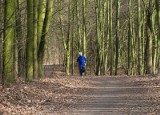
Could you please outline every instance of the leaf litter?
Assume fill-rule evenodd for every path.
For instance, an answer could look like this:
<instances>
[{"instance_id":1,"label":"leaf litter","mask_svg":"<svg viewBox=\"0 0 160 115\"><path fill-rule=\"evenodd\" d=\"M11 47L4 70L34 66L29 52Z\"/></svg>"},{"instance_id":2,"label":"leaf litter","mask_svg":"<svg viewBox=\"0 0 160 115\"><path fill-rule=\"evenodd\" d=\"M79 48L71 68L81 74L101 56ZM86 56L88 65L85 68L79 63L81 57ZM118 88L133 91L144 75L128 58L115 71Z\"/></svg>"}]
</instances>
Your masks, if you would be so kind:
<instances>
[{"instance_id":1,"label":"leaf litter","mask_svg":"<svg viewBox=\"0 0 160 115\"><path fill-rule=\"evenodd\" d=\"M84 79L80 77L63 77L58 76L54 77L51 77L45 78L41 80L35 80L32 82L26 83L21 81L11 87L0 89L0 114L6 115L10 114L15 115L46 115L56 113L58 114L65 113L65 110L68 110L71 105L78 102L83 101L82 96L83 95L84 95L88 92L88 88L92 86L92 85L89 81Z\"/></svg>"}]
</instances>

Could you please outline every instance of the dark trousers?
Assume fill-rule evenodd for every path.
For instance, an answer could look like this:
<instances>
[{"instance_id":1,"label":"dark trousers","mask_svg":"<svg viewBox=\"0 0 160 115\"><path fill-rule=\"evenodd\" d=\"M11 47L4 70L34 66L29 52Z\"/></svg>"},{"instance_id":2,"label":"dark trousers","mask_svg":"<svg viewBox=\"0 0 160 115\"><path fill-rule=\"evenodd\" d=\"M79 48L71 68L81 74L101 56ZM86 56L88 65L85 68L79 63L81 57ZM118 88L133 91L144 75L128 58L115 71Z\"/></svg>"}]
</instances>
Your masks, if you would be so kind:
<instances>
[{"instance_id":1,"label":"dark trousers","mask_svg":"<svg viewBox=\"0 0 160 115\"><path fill-rule=\"evenodd\" d=\"M85 66L79 66L80 75L82 76L85 71Z\"/></svg>"}]
</instances>

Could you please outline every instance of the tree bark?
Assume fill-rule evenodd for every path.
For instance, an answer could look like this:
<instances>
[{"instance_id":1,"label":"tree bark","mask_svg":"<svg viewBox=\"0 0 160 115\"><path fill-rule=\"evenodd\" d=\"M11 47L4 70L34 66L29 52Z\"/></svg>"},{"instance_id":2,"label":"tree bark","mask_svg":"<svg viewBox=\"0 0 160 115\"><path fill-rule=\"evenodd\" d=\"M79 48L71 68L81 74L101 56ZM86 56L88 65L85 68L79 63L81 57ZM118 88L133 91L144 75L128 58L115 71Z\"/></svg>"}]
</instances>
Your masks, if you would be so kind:
<instances>
[{"instance_id":1,"label":"tree bark","mask_svg":"<svg viewBox=\"0 0 160 115\"><path fill-rule=\"evenodd\" d=\"M109 67L110 75L114 74L113 73L113 61L114 63L113 56L113 43L112 32L113 34L112 29L112 16L113 18L112 14L113 10L111 9L113 8L112 5L112 0L109 0L108 6L109 4L108 9L108 13L109 11L108 16L109 16L108 20L109 18L108 25L109 27L108 32L109 46L109 50L108 48L109 52L109 55L110 53L109 58L109 65L110 69Z\"/></svg>"},{"instance_id":2,"label":"tree bark","mask_svg":"<svg viewBox=\"0 0 160 115\"><path fill-rule=\"evenodd\" d=\"M33 64L34 60L33 59L33 49L34 41L33 43L34 37L34 31L33 26L34 28L33 24L34 26L33 21L34 23L33 18L33 0L27 0L27 35L26 50L26 80L28 81L32 81L33 77Z\"/></svg>"},{"instance_id":3,"label":"tree bark","mask_svg":"<svg viewBox=\"0 0 160 115\"><path fill-rule=\"evenodd\" d=\"M115 57L115 75L117 75L118 64L119 56L119 28L120 30L119 25L120 23L119 22L120 18L119 20L120 12L120 0L117 0L116 3L116 39L115 43L116 41L115 51L116 49L115 54L116 52Z\"/></svg>"},{"instance_id":4,"label":"tree bark","mask_svg":"<svg viewBox=\"0 0 160 115\"><path fill-rule=\"evenodd\" d=\"M38 37L37 34L38 26L37 28L38 22L37 18L38 20L38 1L37 0L33 0L33 25L34 29L33 30L33 34L34 38L32 39L34 39L33 43L34 41L33 46L33 76L34 78L38 78L38 43L37 45L38 41Z\"/></svg>"},{"instance_id":5,"label":"tree bark","mask_svg":"<svg viewBox=\"0 0 160 115\"><path fill-rule=\"evenodd\" d=\"M146 70L145 73L148 74L152 74L153 70L152 72L152 43L153 39L152 26L152 22L151 20L152 18L151 19L152 15L151 9L152 11L151 6L151 0L147 0L148 4L147 2L145 7L146 21L146 26L145 30L146 38L145 55Z\"/></svg>"},{"instance_id":6,"label":"tree bark","mask_svg":"<svg viewBox=\"0 0 160 115\"><path fill-rule=\"evenodd\" d=\"M84 56L86 56L87 50L87 41L86 28L86 0L83 0L83 52Z\"/></svg>"},{"instance_id":7,"label":"tree bark","mask_svg":"<svg viewBox=\"0 0 160 115\"><path fill-rule=\"evenodd\" d=\"M21 16L22 18L21 13L21 9L20 11L21 5L20 7L21 1L20 0L16 0L16 8L17 6L16 13L16 32L17 44L18 58L17 56L18 66L18 72L17 70L19 78L20 76L24 76L24 63L23 65L24 61L24 51L25 53L24 48L24 39L22 27Z\"/></svg>"},{"instance_id":8,"label":"tree bark","mask_svg":"<svg viewBox=\"0 0 160 115\"><path fill-rule=\"evenodd\" d=\"M4 14L4 39L3 50L4 48L3 57L3 79L4 77L3 85L9 85L9 84L14 82L15 79L14 74L14 55L15 51L14 47L15 35L14 26L15 28L15 2L17 1L13 0L5 0L4 3L5 1Z\"/></svg>"},{"instance_id":9,"label":"tree bark","mask_svg":"<svg viewBox=\"0 0 160 115\"><path fill-rule=\"evenodd\" d=\"M132 38L132 34L131 36L132 29L132 27L131 24L132 26L131 19L131 0L128 1L129 10L127 11L129 11L129 15L128 28L128 69L127 74L130 75L131 73L131 52L132 54L131 47L132 45L131 44L132 40L131 42ZM132 61L133 61L133 60L132 59Z\"/></svg>"},{"instance_id":10,"label":"tree bark","mask_svg":"<svg viewBox=\"0 0 160 115\"><path fill-rule=\"evenodd\" d=\"M2 76L3 64L3 31L0 31L0 78L2 81L3 82L4 81ZM3 23L4 16L3 11L4 10L3 5L1 0L0 2L0 13L2 14L0 18L0 25L4 24ZM2 30L3 27L0 26L0 30Z\"/></svg>"},{"instance_id":11,"label":"tree bark","mask_svg":"<svg viewBox=\"0 0 160 115\"><path fill-rule=\"evenodd\" d=\"M46 4L46 9L44 21L43 25L42 34L41 38L40 45L38 52L38 66L39 64L38 68L39 67L38 71L38 75L40 78L44 76L44 68L43 63L44 65L44 59L46 48L47 37L48 33L51 20L52 19L53 5L54 0L48 0Z\"/></svg>"},{"instance_id":12,"label":"tree bark","mask_svg":"<svg viewBox=\"0 0 160 115\"><path fill-rule=\"evenodd\" d=\"M76 12L77 16L76 14L77 24L77 34L78 46L78 50L79 52L82 51L82 41L81 28L80 15L79 1L80 2L79 0L76 0Z\"/></svg>"},{"instance_id":13,"label":"tree bark","mask_svg":"<svg viewBox=\"0 0 160 115\"><path fill-rule=\"evenodd\" d=\"M41 40L43 25L45 16L46 8L46 0L39 0L38 5L38 12L37 16L38 20L37 25L38 26L37 29L37 47L39 50Z\"/></svg>"},{"instance_id":14,"label":"tree bark","mask_svg":"<svg viewBox=\"0 0 160 115\"><path fill-rule=\"evenodd\" d=\"M137 0L138 3L137 8L137 13L138 11L137 16L138 19L137 20L138 28L137 26L138 32L138 46L137 50L138 54L138 73L140 76L143 72L142 67L143 66L142 59L142 55L144 54L141 53L142 49L141 41L142 37L141 39L142 35L141 34L142 28L141 30L142 26L142 23L141 25L142 19L141 12L142 14L141 9L141 0Z\"/></svg>"},{"instance_id":15,"label":"tree bark","mask_svg":"<svg viewBox=\"0 0 160 115\"><path fill-rule=\"evenodd\" d=\"M95 1L96 5L96 9L95 7L96 13L96 27L97 41L96 45L97 43L97 56L96 63L97 61L96 68L96 75L104 75L105 73L105 49L104 45L105 41L105 18L107 17L105 17L107 5L106 1L102 0L97 0Z\"/></svg>"}]
</instances>

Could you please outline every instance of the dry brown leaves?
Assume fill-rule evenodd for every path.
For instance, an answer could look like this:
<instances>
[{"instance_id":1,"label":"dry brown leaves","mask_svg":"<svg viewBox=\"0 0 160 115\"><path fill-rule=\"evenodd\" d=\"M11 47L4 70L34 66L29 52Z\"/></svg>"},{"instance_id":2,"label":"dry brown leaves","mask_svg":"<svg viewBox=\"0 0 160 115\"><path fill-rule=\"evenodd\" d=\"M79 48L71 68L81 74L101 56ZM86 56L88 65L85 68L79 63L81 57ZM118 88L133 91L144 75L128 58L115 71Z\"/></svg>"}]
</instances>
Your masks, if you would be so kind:
<instances>
[{"instance_id":1,"label":"dry brown leaves","mask_svg":"<svg viewBox=\"0 0 160 115\"><path fill-rule=\"evenodd\" d=\"M9 115L7 114L18 115L46 115L66 109L68 109L72 104L77 103L82 100L81 95L85 95L88 90L89 86L92 86L89 82L82 78L74 77L55 77L51 78L46 78L42 80L39 80L28 83L20 82L8 88L0 89L0 114Z\"/></svg>"}]
</instances>

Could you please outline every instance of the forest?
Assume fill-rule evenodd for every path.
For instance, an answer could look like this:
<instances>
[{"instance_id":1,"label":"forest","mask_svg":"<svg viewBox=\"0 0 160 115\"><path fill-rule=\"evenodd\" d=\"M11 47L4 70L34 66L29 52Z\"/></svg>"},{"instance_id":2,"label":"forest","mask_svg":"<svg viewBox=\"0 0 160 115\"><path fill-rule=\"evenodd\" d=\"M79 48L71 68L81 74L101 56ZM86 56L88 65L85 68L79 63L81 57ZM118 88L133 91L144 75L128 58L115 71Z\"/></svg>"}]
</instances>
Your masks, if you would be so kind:
<instances>
[{"instance_id":1,"label":"forest","mask_svg":"<svg viewBox=\"0 0 160 115\"><path fill-rule=\"evenodd\" d=\"M68 89L68 85L71 83L87 86L88 82L73 80L73 76L78 75L77 66L77 59L79 52L83 52L87 59L86 72L86 76L118 76L122 75L129 76L158 76L160 72L160 0L0 0L0 15L1 13L0 22L0 88L2 88L0 92L0 107L2 101L3 93L9 91L9 89L5 89L2 91L5 87L16 88L24 86L22 89L14 89L13 91L18 91L22 93L25 90L30 91L27 87L29 86L37 87L35 91L43 93L39 90L43 87L49 87L44 83L51 82L50 87L51 88L59 83L64 83L60 80L53 79L46 81L40 81L46 78L46 67L53 66L64 67L64 72L63 79L66 86L64 91L77 92L79 91L76 89L70 89L74 87ZM19 87L13 85L20 82L21 81L23 85ZM40 85L34 85L39 82L44 82ZM53 72L51 76L56 76ZM28 103L32 103L29 99ZM18 93L14 95L18 96ZM25 97L25 93L22 97Z\"/></svg>"},{"instance_id":2,"label":"forest","mask_svg":"<svg viewBox=\"0 0 160 115\"><path fill-rule=\"evenodd\" d=\"M160 51L159 47L160 41L160 14L159 7L160 5L159 0L107 0L43 0L0 0L0 7L1 16L0 23L1 32L0 47L0 72L1 80L3 85L13 83L17 77L23 77L27 81L32 81L33 79L42 78L44 75L44 64L62 64L65 68L66 75L73 75L76 62L75 61L79 51L82 51L87 58L87 68L96 75L117 75L119 68L123 70L125 74L130 75L158 74L159 72Z\"/></svg>"}]
</instances>

